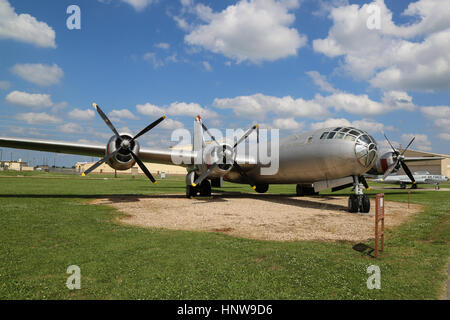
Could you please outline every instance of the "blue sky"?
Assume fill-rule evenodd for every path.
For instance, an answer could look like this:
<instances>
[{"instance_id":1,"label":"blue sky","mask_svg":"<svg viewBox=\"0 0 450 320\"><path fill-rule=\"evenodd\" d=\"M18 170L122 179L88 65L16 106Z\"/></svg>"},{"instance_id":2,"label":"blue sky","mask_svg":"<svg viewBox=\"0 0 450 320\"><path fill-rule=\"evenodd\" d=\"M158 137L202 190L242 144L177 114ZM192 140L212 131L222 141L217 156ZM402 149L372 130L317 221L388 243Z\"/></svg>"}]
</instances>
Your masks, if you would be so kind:
<instances>
[{"instance_id":1,"label":"blue sky","mask_svg":"<svg viewBox=\"0 0 450 320\"><path fill-rule=\"evenodd\" d=\"M51 0L29 1L0 0L0 135L5 136L100 143L105 143L111 134L90 105L95 101L108 113L117 127L135 132L164 113L170 121L139 140L144 147L168 146L172 129L179 127L191 128L195 113L201 113L210 127L222 128L247 127L256 122L268 127L280 127L282 135L328 126L349 124L368 130L381 142L383 130L397 143L405 145L412 136L418 137L412 148L450 154L450 43L450 7L447 1L426 0L412 1L385 0L367 1L260 0L246 1L91 0L79 1ZM52 154L3 149L3 159L20 157L42 163L42 157L54 158ZM81 30L68 30L66 8L74 3L81 8ZM371 16L367 11L370 4L379 9L380 28L369 29L365 23ZM84 157L57 155L56 165L71 165Z\"/></svg>"}]
</instances>

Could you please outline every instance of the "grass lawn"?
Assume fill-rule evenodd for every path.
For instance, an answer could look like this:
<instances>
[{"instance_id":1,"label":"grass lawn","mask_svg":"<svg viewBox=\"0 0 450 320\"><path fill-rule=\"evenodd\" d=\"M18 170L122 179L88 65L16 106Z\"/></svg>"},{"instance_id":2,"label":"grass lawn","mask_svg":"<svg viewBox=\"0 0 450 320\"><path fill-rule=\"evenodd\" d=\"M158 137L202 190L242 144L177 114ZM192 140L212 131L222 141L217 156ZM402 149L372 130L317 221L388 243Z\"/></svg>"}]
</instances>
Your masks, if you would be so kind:
<instances>
[{"instance_id":1,"label":"grass lawn","mask_svg":"<svg viewBox=\"0 0 450 320\"><path fill-rule=\"evenodd\" d=\"M143 228L125 225L116 221L120 214L112 207L87 204L89 200L110 195L148 195L158 193L184 193L184 177L170 177L155 186L142 177L121 176L117 179L93 175L83 178L66 175L35 173L1 172L0 180L0 299L419 299L438 299L444 297L444 288L447 277L446 269L450 254L450 192L416 191L411 197L412 202L426 205L425 211L406 224L387 233L386 250L381 259L376 260L352 250L353 242L318 242L312 241L278 242L241 239L217 233L206 233ZM78 265L81 269L81 290L68 290L65 284L68 276L65 271L69 265ZM368 290L366 286L368 265L377 264L381 269L381 290ZM407 190L383 190L387 200L407 201ZM252 192L248 186L225 183L224 190L239 192ZM293 194L295 186L271 186L269 192ZM336 194L348 196L350 190L344 190ZM381 190L372 190L371 197Z\"/></svg>"}]
</instances>

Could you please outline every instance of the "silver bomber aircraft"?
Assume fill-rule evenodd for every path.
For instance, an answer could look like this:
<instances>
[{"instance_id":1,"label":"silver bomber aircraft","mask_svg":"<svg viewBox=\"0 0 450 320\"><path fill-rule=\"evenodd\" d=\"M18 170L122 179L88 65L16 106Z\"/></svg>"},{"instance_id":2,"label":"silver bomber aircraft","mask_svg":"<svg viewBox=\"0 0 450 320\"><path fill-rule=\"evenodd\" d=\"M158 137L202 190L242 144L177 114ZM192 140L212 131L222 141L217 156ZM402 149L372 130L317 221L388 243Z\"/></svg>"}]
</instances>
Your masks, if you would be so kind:
<instances>
[{"instance_id":1,"label":"silver bomber aircraft","mask_svg":"<svg viewBox=\"0 0 450 320\"><path fill-rule=\"evenodd\" d=\"M279 168L277 173L272 175L262 175L260 170L263 166L255 157L237 155L237 146L249 137L255 129L258 134L258 125L253 126L234 144L219 142L214 138L199 116L194 121L193 149L182 153L188 164L180 164L187 168L186 183L186 196L190 197L211 195L211 187L221 187L221 180L249 184L256 192L263 193L267 191L270 184L296 184L297 196L314 195L323 190L330 189L336 191L353 186L353 192L348 201L348 211L369 213L370 207L370 200L362 191L369 188L363 175L367 173L378 175L397 171L401 166L409 171L405 163L409 159L393 148L393 152L379 156L377 142L365 131L350 127L339 127L323 129L294 135L281 139L279 145ZM166 164L173 164L173 150L166 150L141 148L137 139L164 120L164 116L155 121L134 136L127 133L119 133L100 107L94 103L93 106L114 134L105 145L97 145L28 139L0 137L0 147L4 147L99 157L100 160L81 175L87 175L104 162L117 170L126 170L137 164L152 182L156 183L155 179L145 166L142 161ZM204 137L205 131L212 140L206 144ZM430 157L411 159L414 160L429 160ZM414 138L405 150L412 144Z\"/></svg>"},{"instance_id":2,"label":"silver bomber aircraft","mask_svg":"<svg viewBox=\"0 0 450 320\"><path fill-rule=\"evenodd\" d=\"M434 185L436 190L440 190L439 184L446 182L450 179L446 176L440 175L433 175L428 172L415 172L413 175L416 182L417 183L412 185L412 188L417 188L417 184L421 184ZM406 175L391 175L383 179L377 179L374 181L381 183L392 184L396 184L400 185L400 188L405 189L407 184L411 184L410 178Z\"/></svg>"}]
</instances>

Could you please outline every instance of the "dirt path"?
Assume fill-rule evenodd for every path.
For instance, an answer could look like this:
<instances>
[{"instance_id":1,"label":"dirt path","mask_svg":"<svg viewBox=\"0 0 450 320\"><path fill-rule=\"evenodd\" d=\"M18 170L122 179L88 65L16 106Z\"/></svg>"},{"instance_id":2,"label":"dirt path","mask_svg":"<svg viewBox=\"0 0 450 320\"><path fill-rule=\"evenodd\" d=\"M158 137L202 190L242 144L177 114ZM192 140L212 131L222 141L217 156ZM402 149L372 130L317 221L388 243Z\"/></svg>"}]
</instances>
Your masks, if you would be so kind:
<instances>
[{"instance_id":1,"label":"dirt path","mask_svg":"<svg viewBox=\"0 0 450 320\"><path fill-rule=\"evenodd\" d=\"M374 238L374 200L371 201L371 211L369 215L352 214L347 212L347 197L301 197L266 194L218 194L209 199L188 199L181 195L163 195L159 196L114 198L95 200L94 204L106 204L111 205L128 215L120 221L133 225L180 230L222 232L235 236L256 239L282 241L305 240L320 240L335 241L339 240L362 241ZM406 221L410 216L422 210L422 205L411 205L409 210L407 204L395 202L386 202L386 227L391 228L399 225Z\"/></svg>"}]
</instances>

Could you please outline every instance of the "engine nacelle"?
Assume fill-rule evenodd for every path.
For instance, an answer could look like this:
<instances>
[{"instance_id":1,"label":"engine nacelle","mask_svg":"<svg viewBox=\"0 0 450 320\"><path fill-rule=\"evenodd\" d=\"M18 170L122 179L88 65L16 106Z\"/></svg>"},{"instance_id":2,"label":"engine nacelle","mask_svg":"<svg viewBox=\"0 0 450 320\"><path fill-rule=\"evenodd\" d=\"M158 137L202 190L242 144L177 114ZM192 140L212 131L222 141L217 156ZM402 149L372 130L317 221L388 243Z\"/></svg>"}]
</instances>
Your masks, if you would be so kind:
<instances>
[{"instance_id":1,"label":"engine nacelle","mask_svg":"<svg viewBox=\"0 0 450 320\"><path fill-rule=\"evenodd\" d=\"M369 174L374 175L383 175L389 167L395 163L397 155L392 152L388 152L379 157L375 164L370 171L366 172ZM397 172L399 168L395 168L393 172Z\"/></svg>"},{"instance_id":2,"label":"engine nacelle","mask_svg":"<svg viewBox=\"0 0 450 320\"><path fill-rule=\"evenodd\" d=\"M221 144L220 146L215 143L210 143L203 151L203 164L199 166L200 170L199 170L198 174L200 174L207 170L211 165L215 163L219 163L217 167L210 173L209 177L213 177L215 178L222 177L230 171L233 167L233 165L236 155L231 145L227 144Z\"/></svg>"},{"instance_id":3,"label":"engine nacelle","mask_svg":"<svg viewBox=\"0 0 450 320\"><path fill-rule=\"evenodd\" d=\"M108 160L108 165L117 170L127 170L134 166L136 162L127 149L121 149L117 154ZM108 142L106 149L106 156L114 152L120 148L121 142L116 136L112 136ZM138 141L134 140L131 144L130 148L134 154L139 154L140 145L139 145ZM132 136L126 133L120 135L122 139L127 140L131 140Z\"/></svg>"}]
</instances>

